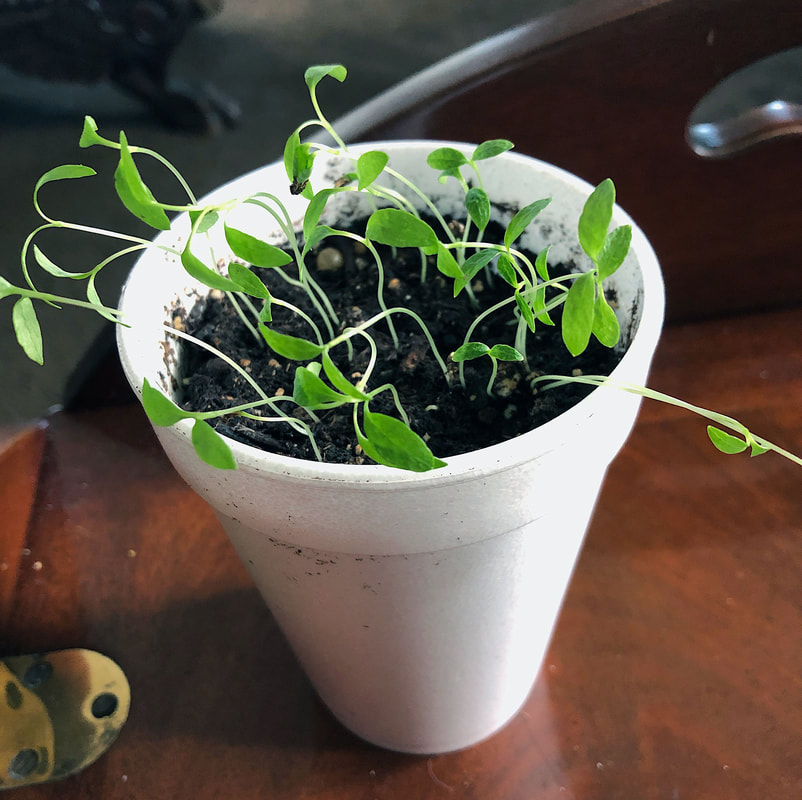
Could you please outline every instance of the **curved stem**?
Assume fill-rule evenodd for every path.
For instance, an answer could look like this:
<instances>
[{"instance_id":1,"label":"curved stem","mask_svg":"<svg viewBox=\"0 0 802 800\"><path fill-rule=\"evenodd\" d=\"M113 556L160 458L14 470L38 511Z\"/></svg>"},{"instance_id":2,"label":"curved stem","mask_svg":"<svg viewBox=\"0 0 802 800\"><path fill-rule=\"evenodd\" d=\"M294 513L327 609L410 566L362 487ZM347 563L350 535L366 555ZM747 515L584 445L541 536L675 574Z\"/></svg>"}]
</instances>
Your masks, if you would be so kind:
<instances>
[{"instance_id":1,"label":"curved stem","mask_svg":"<svg viewBox=\"0 0 802 800\"><path fill-rule=\"evenodd\" d=\"M493 395L492 389L496 378L498 367L498 363L497 359L490 356L492 363L492 367L489 381L486 388L486 392L489 397L492 397Z\"/></svg>"},{"instance_id":2,"label":"curved stem","mask_svg":"<svg viewBox=\"0 0 802 800\"><path fill-rule=\"evenodd\" d=\"M382 260L372 241L357 234L347 231L341 231L335 231L335 233L344 237L359 242L365 246L374 258L377 268L377 300L382 311L386 313L388 310L383 296L384 288L385 273ZM388 314L387 319L388 328L396 351L400 344L395 327L390 316Z\"/></svg>"},{"instance_id":3,"label":"curved stem","mask_svg":"<svg viewBox=\"0 0 802 800\"><path fill-rule=\"evenodd\" d=\"M260 345L265 345L265 342L262 336L260 336L242 309L235 293L231 292L226 292L228 298L240 319ZM239 297L247 297L244 294Z\"/></svg>"},{"instance_id":4,"label":"curved stem","mask_svg":"<svg viewBox=\"0 0 802 800\"><path fill-rule=\"evenodd\" d=\"M104 317L106 314L115 316L118 323L124 318L122 310L94 303L65 296L61 296L39 291L34 289L25 289L21 287L14 287L14 291L9 293L9 295L14 294L32 299L36 299L56 305L69 305L90 310L94 310L98 313L102 312Z\"/></svg>"},{"instance_id":5,"label":"curved stem","mask_svg":"<svg viewBox=\"0 0 802 800\"><path fill-rule=\"evenodd\" d=\"M270 404L270 399L260 386L244 368L228 356L207 343L185 332L166 324L162 324L162 329L172 335L194 344L211 353L222 360L238 373L254 390L262 400Z\"/></svg>"},{"instance_id":6,"label":"curved stem","mask_svg":"<svg viewBox=\"0 0 802 800\"><path fill-rule=\"evenodd\" d=\"M310 98L314 109L318 119L318 124L331 135L340 148L347 150L346 145L339 135L325 117L322 112L319 105L316 94L316 85L310 91Z\"/></svg>"},{"instance_id":7,"label":"curved stem","mask_svg":"<svg viewBox=\"0 0 802 800\"><path fill-rule=\"evenodd\" d=\"M324 345L324 341L320 330L312 318L301 309L287 301L274 297L271 301L273 305L277 305L286 308L299 316L313 329L318 345Z\"/></svg>"},{"instance_id":8,"label":"curved stem","mask_svg":"<svg viewBox=\"0 0 802 800\"><path fill-rule=\"evenodd\" d=\"M150 149L136 146L130 146L128 150L132 153L140 153L151 156L168 169L176 178L186 193L193 205L197 205L197 199L186 181L176 167L173 166L167 159L157 152Z\"/></svg>"},{"instance_id":9,"label":"curved stem","mask_svg":"<svg viewBox=\"0 0 802 800\"><path fill-rule=\"evenodd\" d=\"M447 367L438 350L431 334L422 319L414 312L409 309L402 307L395 307L375 315L366 321L355 327L348 328L328 344L331 347L346 341L353 336L361 333L379 321L387 315L395 313L403 313L413 318L420 326L429 344L433 354L444 375L447 379L448 374Z\"/></svg>"},{"instance_id":10,"label":"curved stem","mask_svg":"<svg viewBox=\"0 0 802 800\"><path fill-rule=\"evenodd\" d=\"M238 373L254 390L265 404L269 406L275 413L285 419L297 432L303 432L303 422L283 414L277 404L276 399L268 397L259 384L236 362L228 356L205 342L187 333L164 324L160 327L168 333L190 342L206 350L222 360Z\"/></svg>"},{"instance_id":11,"label":"curved stem","mask_svg":"<svg viewBox=\"0 0 802 800\"><path fill-rule=\"evenodd\" d=\"M472 334L482 321L491 314L507 305L515 302L514 297L509 297L499 302L488 308L476 316L468 328L462 343L465 344L471 341ZM464 371L464 361L459 363L459 379L463 388L465 388Z\"/></svg>"},{"instance_id":12,"label":"curved stem","mask_svg":"<svg viewBox=\"0 0 802 800\"><path fill-rule=\"evenodd\" d=\"M775 452L802 467L802 458L779 446L761 437L756 436L744 425L734 418L651 389L647 387L615 381L606 376L591 375L575 376L545 375L536 377L535 382L552 381L546 388L556 387L568 383L581 383L598 387L609 387L684 409L718 424L744 436L748 442L753 441L760 447Z\"/></svg>"},{"instance_id":13,"label":"curved stem","mask_svg":"<svg viewBox=\"0 0 802 800\"><path fill-rule=\"evenodd\" d=\"M420 189L413 183L403 175L386 165L384 172L395 178L408 188L424 201L426 206L441 226L448 237L452 241L456 240L446 221L432 200Z\"/></svg>"},{"instance_id":14,"label":"curved stem","mask_svg":"<svg viewBox=\"0 0 802 800\"><path fill-rule=\"evenodd\" d=\"M410 427L410 423L409 418L404 409L401 403L400 397L397 390L393 385L388 383L383 385L370 394L371 400L383 391L389 391L393 398L394 405L398 412L402 420L407 427Z\"/></svg>"},{"instance_id":15,"label":"curved stem","mask_svg":"<svg viewBox=\"0 0 802 800\"><path fill-rule=\"evenodd\" d=\"M311 427L299 420L294 420L294 422L302 426L304 435L308 438L317 460L322 462L323 458ZM239 416L261 422L278 422L289 423L290 419L287 416L265 417L245 411L239 414ZM310 413L307 409L307 413Z\"/></svg>"}]
</instances>

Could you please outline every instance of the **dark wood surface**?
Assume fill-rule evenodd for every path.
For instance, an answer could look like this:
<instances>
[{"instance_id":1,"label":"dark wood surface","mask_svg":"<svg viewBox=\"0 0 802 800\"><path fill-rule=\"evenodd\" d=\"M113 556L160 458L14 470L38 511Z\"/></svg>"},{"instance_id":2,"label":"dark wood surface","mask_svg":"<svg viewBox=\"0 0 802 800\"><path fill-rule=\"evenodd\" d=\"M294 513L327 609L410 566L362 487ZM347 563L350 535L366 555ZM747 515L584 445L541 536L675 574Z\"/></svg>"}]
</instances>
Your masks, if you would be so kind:
<instances>
[{"instance_id":1,"label":"dark wood surface","mask_svg":"<svg viewBox=\"0 0 802 800\"><path fill-rule=\"evenodd\" d=\"M797 800L802 794L802 536L802 471L778 457L724 457L707 444L702 423L672 408L647 404L628 443L611 469L541 675L525 708L502 733L467 751L428 759L388 753L362 743L339 726L316 699L210 510L175 476L136 405L67 413L50 418L42 458L39 433L13 439L0 458L1 481L18 480L13 496L4 495L2 597L5 601L0 655L79 646L99 650L118 660L132 684L132 707L128 723L110 751L80 775L52 785L15 790L14 798L66 800L245 797L396 800L440 798L615 800L693 798ZM767 437L802 451L802 340L796 311L669 328L659 349L652 385L740 416ZM21 539L16 521L30 514ZM37 479L28 465L40 463Z\"/></svg>"},{"instance_id":2,"label":"dark wood surface","mask_svg":"<svg viewBox=\"0 0 802 800\"><path fill-rule=\"evenodd\" d=\"M802 13L796 0L582 0L576 4L462 52L344 117L337 129L350 141L390 138L438 138L475 142L497 137L512 139L517 150L561 166L595 184L608 176L616 182L620 202L649 236L665 271L668 318L676 321L802 304L802 270L798 269L802 242L802 136L776 139L721 159L699 157L686 141L686 128L696 104L725 77L765 57L802 44ZM797 62L795 81L770 73L769 87L799 91ZM797 124L776 126L802 134L802 109L797 105ZM742 103L751 98L743 89L736 95ZM761 280L756 280L751 265L759 264Z\"/></svg>"},{"instance_id":3,"label":"dark wood surface","mask_svg":"<svg viewBox=\"0 0 802 800\"><path fill-rule=\"evenodd\" d=\"M112 749L84 773L56 784L15 790L18 800L204 800L218 797L341 800L563 800L798 800L802 795L802 470L778 457L722 457L707 442L703 423L673 408L647 403L628 443L610 470L542 672L524 709L500 734L464 752L430 758L392 754L364 744L336 723L316 698L210 510L175 476L136 404L70 410L49 419L47 428L0 433L0 656L79 646L96 649L119 661L132 685L130 720ZM411 105L352 120L352 131L478 139L502 134L518 141L519 149L555 161L595 180L609 173L618 180L622 201L654 240L666 272L673 319L712 319L668 327L658 351L651 386L734 415L787 448L802 452L802 348L799 209L802 180L798 140L778 141L725 161L701 160L683 144L684 120L701 93L732 68L802 40L797 2L617 1L579 4L573 10L538 22L465 72L426 115ZM476 113L482 98L493 98L501 117ZM748 253L760 253L757 281Z\"/></svg>"}]
</instances>

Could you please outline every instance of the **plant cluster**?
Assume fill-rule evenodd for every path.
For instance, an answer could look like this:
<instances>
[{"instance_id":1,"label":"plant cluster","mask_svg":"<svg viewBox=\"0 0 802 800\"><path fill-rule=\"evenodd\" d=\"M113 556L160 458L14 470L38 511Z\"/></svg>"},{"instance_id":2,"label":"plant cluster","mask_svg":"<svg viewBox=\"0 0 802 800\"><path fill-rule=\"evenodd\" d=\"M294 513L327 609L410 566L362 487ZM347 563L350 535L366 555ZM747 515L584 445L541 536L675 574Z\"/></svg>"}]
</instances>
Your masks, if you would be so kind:
<instances>
[{"instance_id":1,"label":"plant cluster","mask_svg":"<svg viewBox=\"0 0 802 800\"><path fill-rule=\"evenodd\" d=\"M155 245L177 256L188 274L212 290L223 291L252 335L279 356L298 362L291 396L268 396L241 365L220 351L214 352L251 384L257 399L245 404L209 412L186 411L146 381L141 389L143 406L154 425L170 426L183 419L193 419L192 439L199 457L220 469L236 467L229 447L207 420L232 415L290 425L316 444L309 422L291 413L293 406L305 409L308 419L317 420L317 413L340 407L351 408L355 437L365 454L379 464L421 472L445 465L411 427L394 384L374 385L375 352L374 331L381 325L397 345L396 321L404 315L418 326L446 380L464 382L463 363L472 359L488 361L487 393L492 393L499 361L527 362L527 336L539 325L553 326L558 315L562 341L573 356L584 351L593 336L608 348L617 345L620 335L618 318L605 297L604 281L621 266L629 250L632 232L628 225L610 229L615 199L614 183L606 179L590 194L577 224L578 241L593 265L586 271L551 277L547 247L531 258L516 244L550 199L538 199L515 212L498 242L484 239L491 216L491 202L481 180L485 163L514 147L503 138L480 143L469 156L449 146L433 150L426 160L442 181L457 181L464 192L465 217L457 227L448 223L432 200L391 166L387 154L376 149L352 158L353 169L333 186L317 190L310 182L315 159L323 153L349 157L349 149L320 110L316 89L323 77L345 80L344 66L310 67L304 76L316 117L300 124L287 140L283 160L292 192L308 200L300 235L280 198L266 192L209 204L199 203L177 169L156 152L129 144L123 131L117 141L102 137L93 119L86 117L80 147L101 146L119 152L113 185L127 210L158 231L171 229L168 213L187 212L191 222L190 234L180 245L155 244L139 237L50 218L39 203L40 191L50 182L94 176L94 169L81 165L62 165L44 174L34 189L33 206L44 221L25 240L20 258L26 286L15 286L0 277L0 297L17 296L12 315L18 341L30 359L43 363L42 337L33 301L87 307L115 323L126 324L119 310L101 302L95 284L99 271L120 257ZM419 250L422 282L431 266L451 284L454 298L465 292L477 313L460 346L451 353L440 353L424 320L407 306L386 304L384 269L378 245ZM333 236L354 239L370 253L376 268L378 312L356 326L345 327L327 294L306 266L307 255ZM55 264L33 240L47 228L66 228L112 237L126 245L90 269L74 273ZM773 449L802 464L796 457L752 433L737 421L639 386L616 387L679 405L715 422L708 429L713 444L727 454L750 449L753 456ZM332 228L321 221L330 198L346 191L367 195L374 206L363 234ZM141 177L134 156L154 157L179 180L188 201L177 205L158 201ZM243 203L261 209L286 238L287 247L280 247L234 226L228 215ZM85 282L85 300L42 292L35 287L29 265L31 256L38 267L59 278ZM482 342L473 337L484 318L497 314L507 314L514 332L508 342ZM200 257L202 239L216 226L221 226L233 259L220 269L213 256ZM471 285L481 272L487 281L502 281L508 291L502 301L482 310ZM282 332L273 323L273 311L280 306L303 319L309 334L301 337ZM372 358L355 381L347 367L357 341L371 349ZM609 386L605 376L540 376L546 387L573 382ZM280 296L282 283L302 289L315 313L308 313ZM395 416L371 410L371 402L384 393L392 398ZM301 136L314 125L330 136L334 145L314 143ZM388 187L388 176L422 202L431 225L406 195ZM207 349L212 346L166 324L165 331ZM276 279L264 282L251 267L267 271Z\"/></svg>"}]
</instances>

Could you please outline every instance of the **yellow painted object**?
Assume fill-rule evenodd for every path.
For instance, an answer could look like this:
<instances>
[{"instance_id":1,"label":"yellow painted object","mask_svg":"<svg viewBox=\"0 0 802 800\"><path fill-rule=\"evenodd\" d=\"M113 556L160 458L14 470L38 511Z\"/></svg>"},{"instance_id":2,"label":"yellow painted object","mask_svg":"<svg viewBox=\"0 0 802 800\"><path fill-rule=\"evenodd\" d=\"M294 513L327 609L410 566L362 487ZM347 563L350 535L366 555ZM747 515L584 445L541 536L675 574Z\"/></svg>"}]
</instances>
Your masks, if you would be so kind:
<instances>
[{"instance_id":1,"label":"yellow painted object","mask_svg":"<svg viewBox=\"0 0 802 800\"><path fill-rule=\"evenodd\" d=\"M124 673L114 661L96 652L78 649L0 659L0 790L20 786L56 780L79 772L100 757L116 739L127 718L130 705L130 688Z\"/></svg>"}]
</instances>

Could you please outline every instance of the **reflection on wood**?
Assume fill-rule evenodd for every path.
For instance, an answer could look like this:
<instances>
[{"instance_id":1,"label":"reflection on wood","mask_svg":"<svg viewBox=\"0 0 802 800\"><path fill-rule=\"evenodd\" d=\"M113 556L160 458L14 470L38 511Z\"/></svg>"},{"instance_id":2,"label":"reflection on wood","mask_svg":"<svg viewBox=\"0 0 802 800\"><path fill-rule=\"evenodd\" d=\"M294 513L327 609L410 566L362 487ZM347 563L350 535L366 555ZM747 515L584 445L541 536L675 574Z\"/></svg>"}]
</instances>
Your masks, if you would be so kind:
<instances>
[{"instance_id":1,"label":"reflection on wood","mask_svg":"<svg viewBox=\"0 0 802 800\"><path fill-rule=\"evenodd\" d=\"M611 469L542 674L524 710L498 735L468 751L427 759L382 752L357 740L338 725L320 705L209 509L173 474L137 406L58 415L51 422L36 504L25 541L40 570L24 566L11 596L12 611L3 627L3 655L81 645L107 653L123 667L132 685L132 712L119 740L97 763L70 781L16 792L20 800L49 797L67 800L170 797L174 800L266 796L275 800L363 798L597 798L661 797L794 798L801 792L802 722L799 718L802 610L798 576L802 567L800 470L778 457L725 457L707 444L702 423L668 407L646 404L632 437ZM776 314L670 328L659 350L652 380L654 386L733 413L793 450L802 451L802 420L789 399L802 396L802 342L785 334L797 321L793 313ZM723 344L734 356L718 357Z\"/></svg>"}]
</instances>

